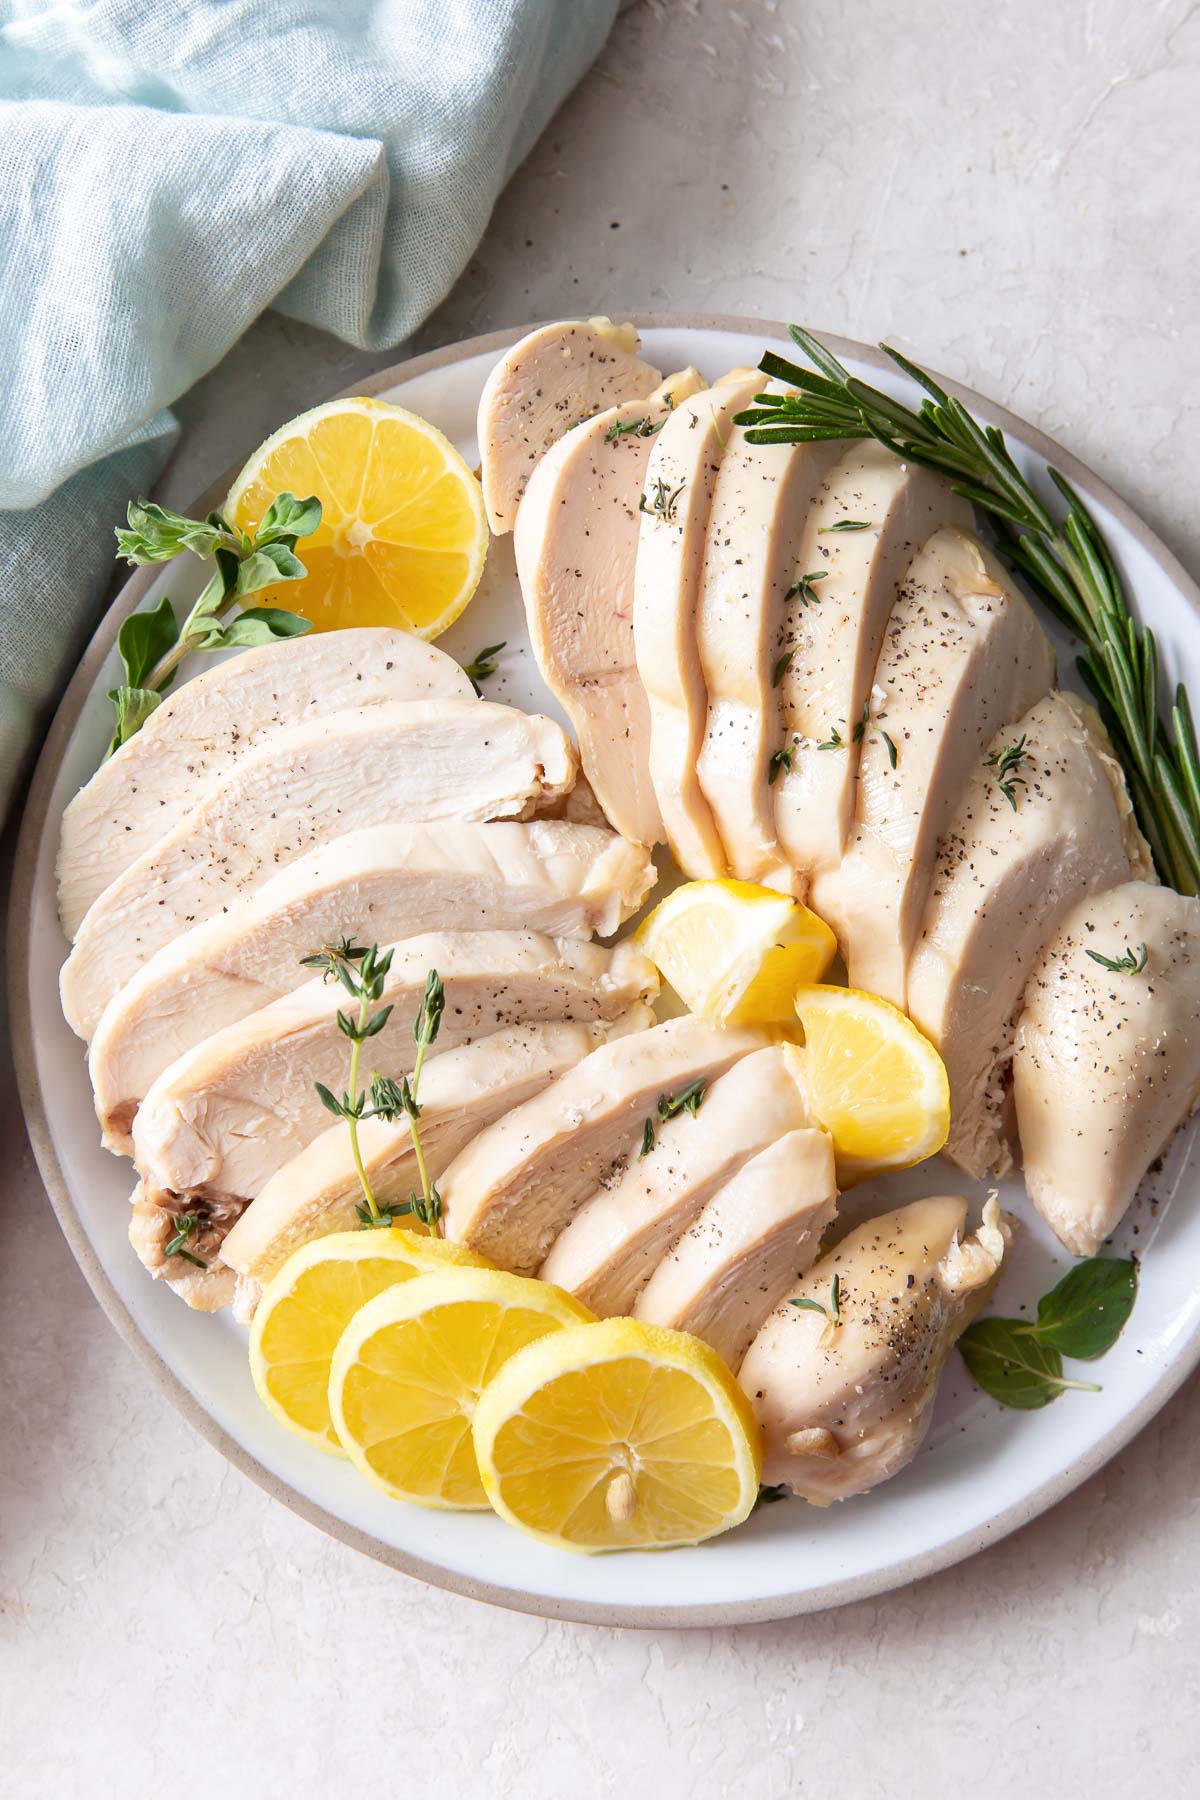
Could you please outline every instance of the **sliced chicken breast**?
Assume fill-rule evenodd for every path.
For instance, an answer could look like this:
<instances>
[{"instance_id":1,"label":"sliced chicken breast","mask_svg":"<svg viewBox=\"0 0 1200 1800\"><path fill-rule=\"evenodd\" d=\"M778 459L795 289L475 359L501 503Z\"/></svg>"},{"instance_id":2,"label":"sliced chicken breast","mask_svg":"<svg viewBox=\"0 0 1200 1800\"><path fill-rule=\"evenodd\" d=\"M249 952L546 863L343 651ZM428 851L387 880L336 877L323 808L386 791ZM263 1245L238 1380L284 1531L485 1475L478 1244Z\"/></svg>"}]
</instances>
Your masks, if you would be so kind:
<instances>
[{"instance_id":1,"label":"sliced chicken breast","mask_svg":"<svg viewBox=\"0 0 1200 1800\"><path fill-rule=\"evenodd\" d=\"M954 1342L983 1305L999 1273L1011 1236L1011 1225L989 1200L978 1232L962 1240L968 1203L957 1196L921 1200L859 1226L815 1264L791 1296L774 1310L751 1345L738 1375L765 1433L763 1482L784 1485L811 1504L821 1505L866 1492L910 1463L929 1429L939 1379Z\"/></svg>"},{"instance_id":2,"label":"sliced chicken breast","mask_svg":"<svg viewBox=\"0 0 1200 1800\"><path fill-rule=\"evenodd\" d=\"M877 661L901 581L921 546L944 526L970 527L971 509L942 476L899 460L872 440L849 448L821 483L801 535L774 673L782 716L782 741L791 753L773 783L775 828L785 861L802 871L835 869L846 849L853 825L861 738L854 735L870 699ZM835 729L842 744L836 752L820 747L832 742Z\"/></svg>"},{"instance_id":3,"label":"sliced chicken breast","mask_svg":"<svg viewBox=\"0 0 1200 1800\"><path fill-rule=\"evenodd\" d=\"M681 496L663 488L647 498L643 485L654 434L677 404L704 385L691 369L669 381L655 396L609 409L569 432L538 462L520 506L514 534L515 555L533 649L544 680L567 713L577 736L583 769L609 821L632 841L650 846L662 839L662 825L649 774L649 707L637 672L633 628L634 579L641 517L657 502L656 519L668 530Z\"/></svg>"},{"instance_id":4,"label":"sliced chicken breast","mask_svg":"<svg viewBox=\"0 0 1200 1800\"><path fill-rule=\"evenodd\" d=\"M229 778L211 788L197 806L107 888L85 917L61 977L62 1004L69 1024L81 1037L90 1037L109 1000L154 952L199 921L217 914L279 870L347 829L447 819L483 820L520 814L537 799L567 790L575 776L575 754L560 727L548 718L481 701L444 700L380 705L341 712L276 733L241 760Z\"/></svg>"},{"instance_id":5,"label":"sliced chicken breast","mask_svg":"<svg viewBox=\"0 0 1200 1800\"><path fill-rule=\"evenodd\" d=\"M655 435L645 473L645 492L678 496L669 520L652 511L641 515L635 575L633 616L637 671L648 700L650 716L649 771L667 839L680 869L693 879L725 874L725 855L710 808L700 788L695 768L707 722L708 698L696 640L696 616L715 477L736 416L762 387L763 377L755 371L736 370L708 389L681 402Z\"/></svg>"},{"instance_id":6,"label":"sliced chicken breast","mask_svg":"<svg viewBox=\"0 0 1200 1800\"><path fill-rule=\"evenodd\" d=\"M921 922L938 843L994 731L1023 715L1054 684L1054 652L1031 608L979 542L957 530L942 530L925 545L911 563L886 629L862 737L854 837L840 866L821 871L812 884L812 904L836 928L852 983L905 1006L905 971Z\"/></svg>"},{"instance_id":7,"label":"sliced chicken breast","mask_svg":"<svg viewBox=\"0 0 1200 1800\"><path fill-rule=\"evenodd\" d=\"M254 1196L282 1164L309 1144L329 1123L314 1087L318 1082L340 1093L346 1081L348 1043L337 1022L347 998L339 983L318 979L212 1036L170 1066L150 1089L133 1122L136 1167L150 1185L179 1193ZM629 944L612 951L576 940L554 941L536 933L488 931L426 935L397 946L381 1000L393 1009L385 1026L370 1041L368 1066L394 1078L412 1069L415 1049L412 1031L430 968L439 970L445 990L445 1010L435 1050L442 1052L515 1023L616 1018L658 986L650 964Z\"/></svg>"},{"instance_id":8,"label":"sliced chicken breast","mask_svg":"<svg viewBox=\"0 0 1200 1800\"><path fill-rule=\"evenodd\" d=\"M600 1048L538 1096L480 1134L452 1163L441 1184L446 1234L516 1273L533 1274L545 1260L552 1243L597 1186L616 1182L641 1145L646 1120L658 1116L659 1100L678 1095L695 1083L712 1081L742 1056L763 1046L766 1034L752 1030L724 1030L688 1015Z\"/></svg>"},{"instance_id":9,"label":"sliced chicken breast","mask_svg":"<svg viewBox=\"0 0 1200 1800\"><path fill-rule=\"evenodd\" d=\"M821 1235L835 1214L838 1197L831 1138L821 1129L806 1127L790 1131L749 1160L713 1196L678 1242L667 1252L637 1300L633 1314L644 1321L687 1332L704 1340L736 1371L761 1324L817 1257Z\"/></svg>"},{"instance_id":10,"label":"sliced chicken breast","mask_svg":"<svg viewBox=\"0 0 1200 1800\"><path fill-rule=\"evenodd\" d=\"M478 411L478 433L484 501L492 531L500 535L513 529L520 501L535 466L552 444L577 424L617 404L646 397L661 384L661 373L636 356L640 341L634 326L600 318L552 323L529 333L501 356L485 383Z\"/></svg>"},{"instance_id":11,"label":"sliced chicken breast","mask_svg":"<svg viewBox=\"0 0 1200 1800\"><path fill-rule=\"evenodd\" d=\"M950 1076L951 1122L946 1154L973 1177L1006 1169L1011 1159L1005 1136L1005 1081L1022 991L1041 950L1079 899L1149 870L1149 854L1137 830L1121 773L1094 712L1073 696L1055 692L992 740L989 753L994 760L1011 744L1022 744L1018 786L995 762L979 756L956 818L940 842L921 933L907 976L909 1015L938 1048ZM1012 789L1011 804L1000 784Z\"/></svg>"},{"instance_id":12,"label":"sliced chicken breast","mask_svg":"<svg viewBox=\"0 0 1200 1800\"><path fill-rule=\"evenodd\" d=\"M790 589L808 514L822 481L843 452L841 445L826 443L752 445L738 426L729 435L714 487L697 618L697 646L709 701L705 734L696 765L700 787L712 811L730 870L735 876L801 892L785 862L775 831L773 783L782 767L783 723L775 675L791 604Z\"/></svg>"},{"instance_id":13,"label":"sliced chicken breast","mask_svg":"<svg viewBox=\"0 0 1200 1800\"><path fill-rule=\"evenodd\" d=\"M442 1054L426 1064L420 1087L422 1149L432 1182L439 1182L445 1168L478 1132L541 1091L606 1040L653 1024L651 1009L639 1003L613 1021L565 1022L513 1026ZM223 1261L248 1280L266 1282L298 1246L312 1238L355 1227L362 1194L346 1125L337 1122L276 1171L242 1215L220 1248ZM359 1123L359 1146L364 1166L379 1203L398 1203L420 1186L409 1121L372 1118Z\"/></svg>"},{"instance_id":14,"label":"sliced chicken breast","mask_svg":"<svg viewBox=\"0 0 1200 1800\"><path fill-rule=\"evenodd\" d=\"M539 1272L541 1278L567 1289L601 1317L627 1315L667 1251L711 1200L747 1162L784 1135L809 1122L791 1046L777 1045L751 1052L710 1083L694 1116L685 1111L665 1121L653 1120L654 1147L630 1159L615 1181L594 1190L555 1241Z\"/></svg>"},{"instance_id":15,"label":"sliced chicken breast","mask_svg":"<svg viewBox=\"0 0 1200 1800\"><path fill-rule=\"evenodd\" d=\"M160 948L113 997L102 1014L90 1046L89 1067L106 1148L132 1153L131 1124L138 1103L167 1065L206 1038L310 980L300 959L346 934L359 943L394 943L432 930L531 929L555 937L609 935L640 906L655 877L649 856L606 829L539 821L398 825L353 832L311 851L221 913Z\"/></svg>"},{"instance_id":16,"label":"sliced chicken breast","mask_svg":"<svg viewBox=\"0 0 1200 1800\"><path fill-rule=\"evenodd\" d=\"M474 698L470 679L448 655L405 631L372 628L320 633L250 649L203 671L168 695L133 738L99 768L64 812L58 863L59 910L65 932L73 938L86 911L105 888L184 817L212 784L227 777L235 764L273 732L350 707L389 701Z\"/></svg>"},{"instance_id":17,"label":"sliced chicken breast","mask_svg":"<svg viewBox=\"0 0 1200 1800\"><path fill-rule=\"evenodd\" d=\"M1154 884L1136 881L1090 897L1071 910L1041 956L1026 987L1013 1060L1013 1086L1027 1192L1064 1245L1076 1256L1094 1256L1127 1210L1140 1181L1200 1097L1200 902Z\"/></svg>"}]
</instances>

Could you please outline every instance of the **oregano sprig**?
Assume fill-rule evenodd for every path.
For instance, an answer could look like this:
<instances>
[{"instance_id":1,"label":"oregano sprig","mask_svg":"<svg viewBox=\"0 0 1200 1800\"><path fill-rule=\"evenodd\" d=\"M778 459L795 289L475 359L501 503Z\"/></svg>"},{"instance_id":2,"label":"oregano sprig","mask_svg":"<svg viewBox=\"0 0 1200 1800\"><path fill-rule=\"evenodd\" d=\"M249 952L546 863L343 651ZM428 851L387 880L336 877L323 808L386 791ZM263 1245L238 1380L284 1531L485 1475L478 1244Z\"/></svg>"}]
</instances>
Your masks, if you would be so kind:
<instances>
[{"instance_id":1,"label":"oregano sprig","mask_svg":"<svg viewBox=\"0 0 1200 1800\"><path fill-rule=\"evenodd\" d=\"M1097 1384L1068 1379L1063 1373L1063 1356L1090 1361L1109 1350L1125 1326L1137 1295L1137 1269L1132 1261L1094 1256L1079 1263L1039 1301L1036 1319L987 1318L971 1324L957 1342L972 1377L983 1390L1006 1406L1022 1410L1038 1410L1069 1390L1100 1392Z\"/></svg>"},{"instance_id":2,"label":"oregano sprig","mask_svg":"<svg viewBox=\"0 0 1200 1800\"><path fill-rule=\"evenodd\" d=\"M108 694L117 714L109 756L139 730L171 687L179 663L190 653L226 648L244 648L308 633L312 624L297 614L272 607L242 608L242 600L257 592L308 573L294 552L297 540L317 530L323 512L318 498L298 499L286 492L275 498L253 536L230 525L218 511L202 521L191 519L143 499L129 504L126 528L116 528L117 555L132 566L162 563L187 552L215 564L213 574L181 625L168 598L163 597L155 608L130 615L123 623L116 641L126 680Z\"/></svg>"}]
</instances>

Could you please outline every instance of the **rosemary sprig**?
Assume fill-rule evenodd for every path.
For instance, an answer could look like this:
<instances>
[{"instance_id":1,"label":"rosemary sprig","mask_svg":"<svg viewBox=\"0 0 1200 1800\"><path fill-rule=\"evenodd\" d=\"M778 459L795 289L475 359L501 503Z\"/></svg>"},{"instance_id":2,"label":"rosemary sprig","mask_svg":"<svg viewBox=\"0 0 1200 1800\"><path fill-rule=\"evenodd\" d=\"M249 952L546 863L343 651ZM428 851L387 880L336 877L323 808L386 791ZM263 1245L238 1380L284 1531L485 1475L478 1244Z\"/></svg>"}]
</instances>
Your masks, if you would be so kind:
<instances>
[{"instance_id":1,"label":"rosemary sprig","mask_svg":"<svg viewBox=\"0 0 1200 1800\"><path fill-rule=\"evenodd\" d=\"M421 1109L417 1096L426 1053L438 1035L445 1002L443 986L435 969L428 972L423 997L412 1030L418 1049L412 1073L395 1080L372 1072L370 1096L359 1087L359 1066L362 1044L383 1030L394 1008L390 1003L373 1014L369 1009L381 999L394 952L380 952L378 946L357 946L345 938L301 960L304 967L320 970L325 981L337 979L357 1004L357 1014L338 1010L337 1025L352 1047L347 1089L340 1098L321 1082L314 1085L325 1108L348 1124L353 1159L365 1202L356 1209L363 1228L388 1227L398 1215L412 1214L424 1223L432 1236L440 1235L441 1198L429 1177L418 1124ZM393 1120L407 1116L422 1189L403 1202L381 1205L376 1198L362 1158L358 1129L360 1121L373 1117Z\"/></svg>"},{"instance_id":2,"label":"rosemary sprig","mask_svg":"<svg viewBox=\"0 0 1200 1800\"><path fill-rule=\"evenodd\" d=\"M1030 754L1026 747L1026 733L985 760L984 767L995 768L997 785L1013 811L1017 811L1017 789L1027 787L1027 782L1020 770Z\"/></svg>"},{"instance_id":3,"label":"rosemary sprig","mask_svg":"<svg viewBox=\"0 0 1200 1800\"><path fill-rule=\"evenodd\" d=\"M1168 720L1160 719L1158 654L1154 635L1132 617L1110 550L1084 501L1056 469L1047 471L1063 507L1044 502L1020 471L999 429L981 424L930 376L888 345L880 348L925 393L917 411L853 376L813 335L794 325L790 335L817 373L768 351L759 363L765 374L786 384L789 391L757 395L754 406L736 416L752 443L875 438L898 457L947 474L956 489L996 520L1007 554L1083 646L1077 665L1105 720L1130 783L1137 814L1162 876L1184 894L1200 891L1200 757L1186 688L1177 684Z\"/></svg>"},{"instance_id":4,"label":"rosemary sprig","mask_svg":"<svg viewBox=\"0 0 1200 1800\"><path fill-rule=\"evenodd\" d=\"M1127 944L1122 956L1113 960L1099 952L1089 949L1085 952L1089 958L1111 973L1138 974L1145 969L1148 958L1147 944L1141 943L1135 953Z\"/></svg>"},{"instance_id":5,"label":"rosemary sprig","mask_svg":"<svg viewBox=\"0 0 1200 1800\"><path fill-rule=\"evenodd\" d=\"M494 674L498 666L497 658L506 647L506 640L484 647L471 661L464 665L464 672L471 681L478 696L482 697L482 682Z\"/></svg>"},{"instance_id":6,"label":"rosemary sprig","mask_svg":"<svg viewBox=\"0 0 1200 1800\"><path fill-rule=\"evenodd\" d=\"M126 681L108 693L117 715L109 756L138 731L171 687L179 663L190 653L224 648L249 647L310 632L309 620L272 606L242 609L241 600L260 590L302 577L308 572L295 554L296 540L315 531L322 517L322 504L315 496L301 501L286 492L276 497L253 536L231 526L217 511L199 522L142 499L128 505L128 528L116 528L117 554L132 566L162 563L186 552L215 563L214 573L181 625L177 621L170 600L165 596L153 610L131 614L123 623L117 641Z\"/></svg>"}]
</instances>

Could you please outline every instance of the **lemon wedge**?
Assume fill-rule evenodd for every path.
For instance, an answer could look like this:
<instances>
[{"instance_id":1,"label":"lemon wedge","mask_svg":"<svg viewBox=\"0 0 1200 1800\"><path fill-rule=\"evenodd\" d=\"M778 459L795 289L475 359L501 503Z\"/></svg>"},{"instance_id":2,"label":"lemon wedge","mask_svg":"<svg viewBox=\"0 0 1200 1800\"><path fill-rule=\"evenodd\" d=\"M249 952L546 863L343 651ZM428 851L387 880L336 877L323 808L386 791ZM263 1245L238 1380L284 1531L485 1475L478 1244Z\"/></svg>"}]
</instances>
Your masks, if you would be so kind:
<instances>
[{"instance_id":1,"label":"lemon wedge","mask_svg":"<svg viewBox=\"0 0 1200 1800\"><path fill-rule=\"evenodd\" d=\"M472 1433L485 1492L499 1516L550 1545L581 1551L664 1548L700 1542L745 1520L757 1499L762 1460L760 1431L748 1401L723 1361L703 1342L686 1334L619 1317L547 1335L509 1361L480 1396Z\"/></svg>"},{"instance_id":2,"label":"lemon wedge","mask_svg":"<svg viewBox=\"0 0 1200 1800\"><path fill-rule=\"evenodd\" d=\"M803 1028L804 1042L797 1054L803 1088L814 1116L833 1138L839 1186L845 1187L881 1171L915 1164L939 1152L947 1139L950 1117L949 1085L945 1068L936 1049L904 1014L882 998L856 989L814 985L800 988L794 1006Z\"/></svg>"},{"instance_id":3,"label":"lemon wedge","mask_svg":"<svg viewBox=\"0 0 1200 1800\"><path fill-rule=\"evenodd\" d=\"M463 1247L394 1226L385 1230L340 1232L319 1238L298 1248L267 1284L252 1319L249 1340L250 1369L256 1390L267 1408L286 1426L326 1450L342 1455L329 1413L328 1384L331 1359L342 1332L362 1305L385 1289L451 1264L484 1267L484 1260Z\"/></svg>"},{"instance_id":4,"label":"lemon wedge","mask_svg":"<svg viewBox=\"0 0 1200 1800\"><path fill-rule=\"evenodd\" d=\"M490 1269L460 1266L397 1285L375 1296L356 1313L336 1346L329 1379L329 1405L339 1441L357 1467L389 1495L433 1507L479 1510L488 1504L476 1463L470 1425L480 1392L513 1355L538 1339L593 1318L577 1300L552 1285Z\"/></svg>"},{"instance_id":5,"label":"lemon wedge","mask_svg":"<svg viewBox=\"0 0 1200 1800\"><path fill-rule=\"evenodd\" d=\"M830 927L806 906L767 887L732 879L697 880L680 886L656 907L634 935L638 945L691 1011L720 1024L756 1025L793 1024L795 992L800 984L821 981L837 952L837 941Z\"/></svg>"},{"instance_id":6,"label":"lemon wedge","mask_svg":"<svg viewBox=\"0 0 1200 1800\"><path fill-rule=\"evenodd\" d=\"M433 640L460 616L482 577L489 534L480 485L453 445L430 424L400 407L369 398L348 398L317 407L285 425L258 449L236 481L223 510L231 525L252 533L279 492L319 497L324 511L320 527L296 546L308 575L254 595L255 605L277 605L304 615L318 631L353 626L391 626Z\"/></svg>"}]
</instances>

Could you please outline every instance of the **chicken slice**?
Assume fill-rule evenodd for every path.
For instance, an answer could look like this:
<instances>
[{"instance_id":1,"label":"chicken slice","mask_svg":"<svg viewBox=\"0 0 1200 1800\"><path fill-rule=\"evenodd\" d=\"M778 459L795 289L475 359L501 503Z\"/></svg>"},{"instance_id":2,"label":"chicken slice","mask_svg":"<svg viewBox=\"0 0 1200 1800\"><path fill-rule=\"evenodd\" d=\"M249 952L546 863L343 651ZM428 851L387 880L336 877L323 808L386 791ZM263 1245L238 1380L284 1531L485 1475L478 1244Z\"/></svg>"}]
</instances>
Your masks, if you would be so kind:
<instances>
[{"instance_id":1,"label":"chicken slice","mask_svg":"<svg viewBox=\"0 0 1200 1800\"><path fill-rule=\"evenodd\" d=\"M346 707L418 699L472 699L474 691L464 671L446 653L402 630L366 628L316 634L250 649L203 671L169 694L132 739L102 765L69 804L63 816L58 863L58 902L64 931L73 938L86 911L105 888L184 817L212 784L227 777L235 763L277 729L315 720Z\"/></svg>"},{"instance_id":2,"label":"chicken slice","mask_svg":"<svg viewBox=\"0 0 1200 1800\"><path fill-rule=\"evenodd\" d=\"M905 969L917 936L939 841L993 732L1022 715L1053 686L1055 658L1033 610L978 542L958 530L938 531L913 560L887 625L862 741L854 835L841 866L821 872L812 883L811 903L835 927L846 958L850 983L905 1006Z\"/></svg>"},{"instance_id":3,"label":"chicken slice","mask_svg":"<svg viewBox=\"0 0 1200 1800\"><path fill-rule=\"evenodd\" d=\"M1088 898L1069 913L1037 964L1026 988L1013 1059L1013 1087L1027 1192L1064 1245L1076 1256L1094 1256L1125 1213L1144 1174L1200 1098L1200 902L1154 884L1135 881ZM1094 959L1098 956L1135 966L1113 971Z\"/></svg>"},{"instance_id":4,"label":"chicken slice","mask_svg":"<svg viewBox=\"0 0 1200 1800\"><path fill-rule=\"evenodd\" d=\"M821 484L804 526L792 579L795 590L788 604L774 670L782 714L782 740L791 753L774 780L774 821L782 855L797 870L835 869L845 851L853 827L861 739L853 733L870 698L877 660L902 578L922 545L944 526L970 527L971 508L940 475L898 460L880 444L870 441L850 447ZM821 749L836 729L844 747L836 752Z\"/></svg>"},{"instance_id":5,"label":"chicken slice","mask_svg":"<svg viewBox=\"0 0 1200 1800\"><path fill-rule=\"evenodd\" d=\"M575 775L575 757L567 737L553 720L481 701L379 703L280 731L254 749L164 837L125 871L88 911L60 977L63 1010L73 1030L88 1039L112 996L156 950L199 921L215 915L281 868L352 826L357 828L448 819L481 820L519 814L540 797L567 790Z\"/></svg>"},{"instance_id":6,"label":"chicken slice","mask_svg":"<svg viewBox=\"0 0 1200 1800\"><path fill-rule=\"evenodd\" d=\"M1004 1132L1004 1083L1022 991L1039 953L1080 898L1149 871L1149 854L1137 830L1121 773L1094 712L1074 696L1054 692L991 741L990 754L996 759L1008 744L1022 744L1017 783L1001 775L998 765L978 755L958 813L940 843L920 937L907 976L908 1013L944 1058L950 1083L951 1123L946 1155L973 1177L1006 1169L1011 1159ZM1012 792L1011 803L999 784L1003 779Z\"/></svg>"},{"instance_id":7,"label":"chicken slice","mask_svg":"<svg viewBox=\"0 0 1200 1800\"><path fill-rule=\"evenodd\" d=\"M714 1080L742 1056L763 1046L766 1034L752 1029L724 1030L687 1015L597 1050L540 1095L481 1133L451 1164L441 1185L446 1233L516 1273L533 1274L545 1260L551 1244L596 1187L615 1182L642 1143L645 1121L656 1115L660 1098L678 1095L695 1083Z\"/></svg>"},{"instance_id":8,"label":"chicken slice","mask_svg":"<svg viewBox=\"0 0 1200 1800\"><path fill-rule=\"evenodd\" d=\"M709 699L705 731L697 762L699 784L713 815L732 875L802 892L804 883L787 870L775 831L773 781L781 768L778 755L784 748L780 695L774 679L791 601L789 591L810 506L842 447L829 442L753 445L741 427L732 429L715 481L696 622L698 654Z\"/></svg>"},{"instance_id":9,"label":"chicken slice","mask_svg":"<svg viewBox=\"0 0 1200 1800\"><path fill-rule=\"evenodd\" d=\"M654 1148L628 1162L616 1180L595 1190L556 1239L538 1275L570 1291L600 1317L627 1315L663 1256L718 1191L750 1160L782 1136L810 1122L795 1071L795 1049L779 1044L750 1053L709 1084L695 1116L685 1112L660 1123L656 1118Z\"/></svg>"},{"instance_id":10,"label":"chicken slice","mask_svg":"<svg viewBox=\"0 0 1200 1800\"><path fill-rule=\"evenodd\" d=\"M634 1306L634 1317L703 1338L736 1371L763 1321L817 1257L822 1233L835 1215L838 1197L832 1141L824 1131L808 1126L791 1130L750 1159L716 1192L677 1243L667 1252Z\"/></svg>"},{"instance_id":11,"label":"chicken slice","mask_svg":"<svg viewBox=\"0 0 1200 1800\"><path fill-rule=\"evenodd\" d=\"M311 979L300 959L345 935L360 943L393 943L433 930L530 929L555 937L609 935L640 906L655 877L649 856L606 829L539 821L386 826L348 834L310 852L214 918L193 927L159 949L106 1006L91 1042L89 1068L106 1147L119 1153L132 1153L130 1131L137 1104L169 1063L208 1037Z\"/></svg>"},{"instance_id":12,"label":"chicken slice","mask_svg":"<svg viewBox=\"0 0 1200 1800\"><path fill-rule=\"evenodd\" d=\"M709 516L716 475L737 412L747 406L764 381L757 372L737 370L707 390L682 401L656 434L646 468L645 489L653 496L661 481L664 492L677 496L670 520L650 511L641 516L635 573L633 616L637 671L648 700L650 719L649 771L666 836L679 867L691 878L722 876L726 871L724 849L695 771L707 720L708 698L696 640L696 620Z\"/></svg>"},{"instance_id":13,"label":"chicken slice","mask_svg":"<svg viewBox=\"0 0 1200 1800\"><path fill-rule=\"evenodd\" d=\"M133 1122L135 1165L152 1186L179 1192L254 1196L277 1168L311 1142L329 1122L314 1088L318 1082L340 1093L345 1086L348 1046L337 1019L347 1000L339 983L318 978L202 1042L170 1066L150 1089ZM612 1019L658 988L652 966L629 944L610 951L601 946L525 932L430 933L397 946L380 1002L393 1008L385 1026L370 1039L369 1066L393 1078L411 1070L416 1050L412 1031L429 969L438 969L445 989L445 1010L436 1047L439 1053L517 1022Z\"/></svg>"},{"instance_id":14,"label":"chicken slice","mask_svg":"<svg viewBox=\"0 0 1200 1800\"><path fill-rule=\"evenodd\" d=\"M573 426L621 402L643 399L661 384L662 374L636 356L640 341L634 327L599 317L587 320L557 322L537 328L502 354L485 383L478 410L478 433L484 501L492 531L500 535L513 529L520 501L534 467L547 450Z\"/></svg>"},{"instance_id":15,"label":"chicken slice","mask_svg":"<svg viewBox=\"0 0 1200 1800\"><path fill-rule=\"evenodd\" d=\"M671 408L703 385L694 370L687 370L649 398L611 408L570 431L538 462L521 503L514 532L515 556L532 645L544 681L563 706L576 733L584 771L609 821L629 839L650 846L662 838L662 825L649 774L649 706L636 669L633 624L634 578L644 477L655 431L669 416ZM664 525L680 499L664 490L661 515Z\"/></svg>"},{"instance_id":16,"label":"chicken slice","mask_svg":"<svg viewBox=\"0 0 1200 1800\"><path fill-rule=\"evenodd\" d=\"M162 1192L140 1180L132 1195L129 1241L152 1278L162 1281L194 1310L214 1311L230 1305L235 1300L237 1275L218 1259L222 1241L243 1210L246 1201L230 1197L202 1199ZM168 1246L178 1239L180 1247L168 1254Z\"/></svg>"},{"instance_id":17,"label":"chicken slice","mask_svg":"<svg viewBox=\"0 0 1200 1800\"><path fill-rule=\"evenodd\" d=\"M445 1168L479 1131L538 1093L608 1039L652 1025L653 1013L640 1002L613 1021L520 1024L441 1054L427 1064L420 1085L422 1150L431 1180L438 1183ZM313 1238L355 1227L362 1192L345 1124L332 1125L274 1173L236 1223L221 1247L222 1260L246 1279L265 1283L297 1247ZM374 1193L381 1204L400 1202L421 1185L407 1117L396 1120L369 1118L359 1123L359 1150Z\"/></svg>"},{"instance_id":18,"label":"chicken slice","mask_svg":"<svg viewBox=\"0 0 1200 1800\"><path fill-rule=\"evenodd\" d=\"M993 1199L985 1205L980 1230L960 1242L968 1204L957 1196L924 1199L872 1220L853 1231L811 1268L792 1296L773 1311L751 1345L738 1375L765 1433L764 1482L785 1485L808 1502L822 1506L866 1491L899 1472L915 1455L929 1428L938 1382L954 1342L981 1307L997 1277L1013 1232ZM791 1304L801 1298L824 1312Z\"/></svg>"}]
</instances>

